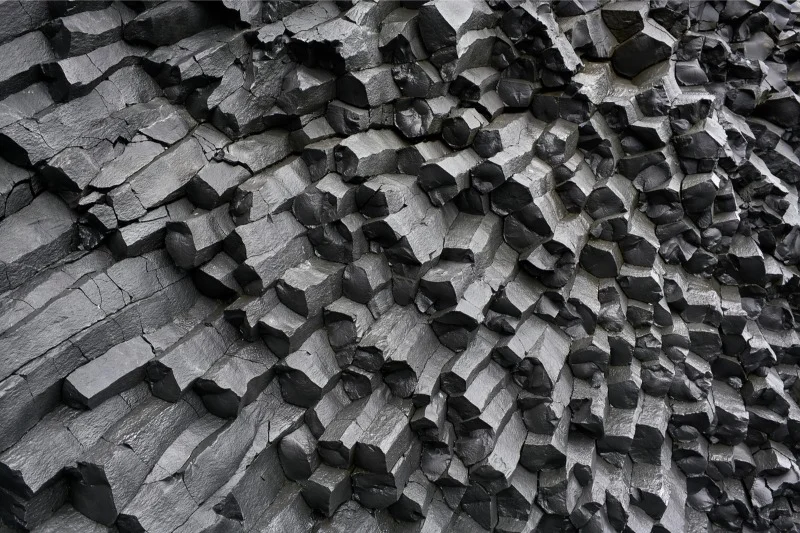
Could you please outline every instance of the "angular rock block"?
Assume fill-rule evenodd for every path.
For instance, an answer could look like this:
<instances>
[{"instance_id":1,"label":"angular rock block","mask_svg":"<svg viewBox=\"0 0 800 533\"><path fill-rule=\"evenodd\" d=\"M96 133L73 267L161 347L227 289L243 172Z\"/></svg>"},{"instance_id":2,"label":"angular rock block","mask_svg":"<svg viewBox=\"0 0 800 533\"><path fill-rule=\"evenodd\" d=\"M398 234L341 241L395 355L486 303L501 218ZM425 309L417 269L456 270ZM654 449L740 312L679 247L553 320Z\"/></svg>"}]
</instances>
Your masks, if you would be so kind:
<instances>
[{"instance_id":1,"label":"angular rock block","mask_svg":"<svg viewBox=\"0 0 800 533\"><path fill-rule=\"evenodd\" d=\"M188 1L181 1L166 5L154 6L127 22L124 27L124 36L126 40L141 41L157 46L172 44L197 33L209 25L211 21L210 13L201 5Z\"/></svg>"},{"instance_id":2,"label":"angular rock block","mask_svg":"<svg viewBox=\"0 0 800 533\"><path fill-rule=\"evenodd\" d=\"M103 355L80 367L66 378L63 392L64 402L71 406L93 409L109 398L135 385L144 380L146 364L154 357L153 348L148 342L141 337L136 337L114 347Z\"/></svg>"},{"instance_id":3,"label":"angular rock block","mask_svg":"<svg viewBox=\"0 0 800 533\"><path fill-rule=\"evenodd\" d=\"M0 286L4 292L17 287L67 254L73 246L76 238L76 216L61 200L49 193L44 193L20 211L0 222L0 238L3 242L2 247L4 257L0 258L4 274L3 278L5 282Z\"/></svg>"}]
</instances>

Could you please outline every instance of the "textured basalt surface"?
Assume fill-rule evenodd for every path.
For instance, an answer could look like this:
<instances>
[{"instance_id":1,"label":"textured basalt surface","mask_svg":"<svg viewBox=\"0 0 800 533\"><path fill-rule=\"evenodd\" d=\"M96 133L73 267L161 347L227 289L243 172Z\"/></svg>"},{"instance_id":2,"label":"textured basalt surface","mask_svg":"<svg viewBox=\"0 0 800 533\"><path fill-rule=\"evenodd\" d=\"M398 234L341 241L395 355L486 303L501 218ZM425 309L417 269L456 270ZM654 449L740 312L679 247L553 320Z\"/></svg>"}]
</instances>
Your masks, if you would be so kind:
<instances>
[{"instance_id":1,"label":"textured basalt surface","mask_svg":"<svg viewBox=\"0 0 800 533\"><path fill-rule=\"evenodd\" d=\"M160 533L263 532L605 532L797 531L800 526L800 328L800 203L800 96L800 6L784 0L521 1L517 0L281 2L251 0L135 2L5 0L0 9L0 531Z\"/></svg>"}]
</instances>

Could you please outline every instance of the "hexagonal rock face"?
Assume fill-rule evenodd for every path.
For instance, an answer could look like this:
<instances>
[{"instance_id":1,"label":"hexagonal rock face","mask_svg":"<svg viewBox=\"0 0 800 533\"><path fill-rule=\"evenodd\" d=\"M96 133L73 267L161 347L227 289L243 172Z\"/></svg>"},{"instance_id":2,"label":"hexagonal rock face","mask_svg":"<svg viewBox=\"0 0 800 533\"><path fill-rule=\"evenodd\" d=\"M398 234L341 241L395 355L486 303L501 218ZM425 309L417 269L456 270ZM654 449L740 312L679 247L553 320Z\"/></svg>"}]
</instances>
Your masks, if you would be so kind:
<instances>
[{"instance_id":1,"label":"hexagonal rock face","mask_svg":"<svg viewBox=\"0 0 800 533\"><path fill-rule=\"evenodd\" d=\"M145 2L0 2L0 106L0 531L104 533L463 531L798 531L800 419L800 199L800 127L798 10L784 0L723 2L475 0L304 2L246 0Z\"/></svg>"},{"instance_id":2,"label":"hexagonal rock face","mask_svg":"<svg viewBox=\"0 0 800 533\"><path fill-rule=\"evenodd\" d=\"M669 58L676 44L675 38L657 24L648 21L643 29L619 45L614 50L611 60L614 70L622 76L629 78L634 78L648 68Z\"/></svg>"},{"instance_id":3,"label":"hexagonal rock face","mask_svg":"<svg viewBox=\"0 0 800 533\"><path fill-rule=\"evenodd\" d=\"M800 99L797 94L790 90L786 90L772 96L757 107L757 114L770 122L784 128L792 128L797 126L800 121Z\"/></svg>"},{"instance_id":4,"label":"hexagonal rock face","mask_svg":"<svg viewBox=\"0 0 800 533\"><path fill-rule=\"evenodd\" d=\"M621 43L643 29L648 20L647 17L648 6L646 1L625 1L623 2L612 2L604 6L601 11L602 20L616 39Z\"/></svg>"}]
</instances>

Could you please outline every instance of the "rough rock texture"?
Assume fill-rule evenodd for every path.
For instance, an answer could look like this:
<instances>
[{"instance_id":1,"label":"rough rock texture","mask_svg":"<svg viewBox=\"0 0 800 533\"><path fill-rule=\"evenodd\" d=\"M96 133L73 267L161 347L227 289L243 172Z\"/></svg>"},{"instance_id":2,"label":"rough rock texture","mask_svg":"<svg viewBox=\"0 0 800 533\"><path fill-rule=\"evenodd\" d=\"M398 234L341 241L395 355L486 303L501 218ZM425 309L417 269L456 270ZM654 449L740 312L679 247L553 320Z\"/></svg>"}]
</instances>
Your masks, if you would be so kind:
<instances>
[{"instance_id":1,"label":"rough rock texture","mask_svg":"<svg viewBox=\"0 0 800 533\"><path fill-rule=\"evenodd\" d=\"M158 533L265 532L675 532L800 530L800 202L800 6L790 0L595 0L271 1L249 0L142 2L0 1L0 531Z\"/></svg>"}]
</instances>

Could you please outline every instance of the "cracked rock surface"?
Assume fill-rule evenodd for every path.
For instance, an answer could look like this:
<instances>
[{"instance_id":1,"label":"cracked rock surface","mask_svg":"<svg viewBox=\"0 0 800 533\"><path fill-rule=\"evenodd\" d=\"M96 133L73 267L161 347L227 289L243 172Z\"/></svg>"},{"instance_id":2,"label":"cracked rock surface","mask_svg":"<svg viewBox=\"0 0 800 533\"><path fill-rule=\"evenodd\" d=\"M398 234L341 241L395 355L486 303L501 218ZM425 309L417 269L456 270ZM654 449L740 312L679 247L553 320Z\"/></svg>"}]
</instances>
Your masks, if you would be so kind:
<instances>
[{"instance_id":1,"label":"cracked rock surface","mask_svg":"<svg viewBox=\"0 0 800 533\"><path fill-rule=\"evenodd\" d=\"M565 0L117 1L0 1L0 532L81 533L344 532L431 533L800 531L800 29L800 5L791 0Z\"/></svg>"}]
</instances>

